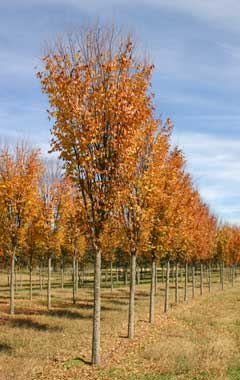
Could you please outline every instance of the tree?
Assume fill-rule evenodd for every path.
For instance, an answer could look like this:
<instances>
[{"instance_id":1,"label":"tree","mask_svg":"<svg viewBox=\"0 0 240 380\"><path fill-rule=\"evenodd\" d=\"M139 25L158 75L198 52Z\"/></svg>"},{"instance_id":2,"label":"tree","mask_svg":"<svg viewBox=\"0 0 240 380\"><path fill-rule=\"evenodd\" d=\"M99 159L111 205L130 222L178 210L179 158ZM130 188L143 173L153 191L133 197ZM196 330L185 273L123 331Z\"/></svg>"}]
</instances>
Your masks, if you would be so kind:
<instances>
[{"instance_id":1,"label":"tree","mask_svg":"<svg viewBox=\"0 0 240 380\"><path fill-rule=\"evenodd\" d=\"M0 150L0 212L1 216L0 221L0 231L1 229L0 245L3 252L11 258L10 302L10 313L14 315L14 271L16 258L20 253L26 237L25 232L26 228L33 218L35 205L38 194L38 185L41 173L42 165L39 156L39 151L28 147L22 143L17 145L12 151L6 146Z\"/></svg>"},{"instance_id":2,"label":"tree","mask_svg":"<svg viewBox=\"0 0 240 380\"><path fill-rule=\"evenodd\" d=\"M110 216L116 195L121 187L121 173L136 167L131 161L133 156L132 152L135 148L136 137L148 120L152 113L151 98L148 94L149 82L152 66L139 63L134 56L134 47L130 37L120 40L114 29L102 29L98 26L63 42L44 57L45 70L38 74L41 81L43 92L48 95L50 106L50 114L55 120L52 132L52 150L60 153L60 157L63 161L67 172L75 183L81 195L84 207L84 221L87 227L87 232L95 254L94 307L93 325L92 364L100 364L100 288L101 266L101 249L100 238L105 223Z\"/></svg>"}]
</instances>

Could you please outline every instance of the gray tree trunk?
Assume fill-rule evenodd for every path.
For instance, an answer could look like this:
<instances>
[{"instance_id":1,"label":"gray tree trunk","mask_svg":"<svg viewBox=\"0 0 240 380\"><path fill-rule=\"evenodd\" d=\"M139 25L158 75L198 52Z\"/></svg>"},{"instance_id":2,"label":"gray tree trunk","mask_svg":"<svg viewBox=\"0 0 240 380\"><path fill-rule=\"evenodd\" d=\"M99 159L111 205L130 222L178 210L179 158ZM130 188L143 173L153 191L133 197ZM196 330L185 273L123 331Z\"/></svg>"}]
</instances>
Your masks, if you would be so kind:
<instances>
[{"instance_id":1,"label":"gray tree trunk","mask_svg":"<svg viewBox=\"0 0 240 380\"><path fill-rule=\"evenodd\" d=\"M76 291L75 289L76 298L76 302L78 298L79 284L79 263L77 259L76 260L76 268L75 281Z\"/></svg>"},{"instance_id":2,"label":"gray tree trunk","mask_svg":"<svg viewBox=\"0 0 240 380\"><path fill-rule=\"evenodd\" d=\"M131 252L130 280L130 285L129 304L128 324L128 338L132 339L134 336L134 319L135 299L135 295L136 275L136 254L134 251L132 254Z\"/></svg>"},{"instance_id":3,"label":"gray tree trunk","mask_svg":"<svg viewBox=\"0 0 240 380\"><path fill-rule=\"evenodd\" d=\"M187 302L188 298L188 291L187 293L188 287L188 264L186 261L185 266L185 277L184 292L184 301Z\"/></svg>"},{"instance_id":4,"label":"gray tree trunk","mask_svg":"<svg viewBox=\"0 0 240 380\"><path fill-rule=\"evenodd\" d=\"M200 295L203 295L203 265L201 262L200 267Z\"/></svg>"},{"instance_id":5,"label":"gray tree trunk","mask_svg":"<svg viewBox=\"0 0 240 380\"><path fill-rule=\"evenodd\" d=\"M179 269L179 264L177 261L176 265L175 280L175 304L178 304L179 302L179 271L178 273Z\"/></svg>"},{"instance_id":6,"label":"gray tree trunk","mask_svg":"<svg viewBox=\"0 0 240 380\"><path fill-rule=\"evenodd\" d=\"M92 347L92 364L95 365L99 365L100 363L100 326L101 304L101 251L99 247L95 245L95 254L94 277L94 301L93 320L93 324Z\"/></svg>"},{"instance_id":7,"label":"gray tree trunk","mask_svg":"<svg viewBox=\"0 0 240 380\"><path fill-rule=\"evenodd\" d=\"M33 286L32 279L32 259L30 256L29 272L29 300L32 301L32 290Z\"/></svg>"},{"instance_id":8,"label":"gray tree trunk","mask_svg":"<svg viewBox=\"0 0 240 380\"><path fill-rule=\"evenodd\" d=\"M150 309L149 318L149 322L152 323L154 322L155 308L155 293L156 275L156 262L153 258L152 262L151 275L151 279L150 296Z\"/></svg>"},{"instance_id":9,"label":"gray tree trunk","mask_svg":"<svg viewBox=\"0 0 240 380\"><path fill-rule=\"evenodd\" d=\"M194 300L195 294L195 267L192 263L192 297Z\"/></svg>"},{"instance_id":10,"label":"gray tree trunk","mask_svg":"<svg viewBox=\"0 0 240 380\"><path fill-rule=\"evenodd\" d=\"M208 270L208 287L210 293L211 291L212 283L211 268L211 263L209 263Z\"/></svg>"},{"instance_id":11,"label":"gray tree trunk","mask_svg":"<svg viewBox=\"0 0 240 380\"><path fill-rule=\"evenodd\" d=\"M110 280L111 292L113 292L113 271L112 260L110 263Z\"/></svg>"},{"instance_id":12,"label":"gray tree trunk","mask_svg":"<svg viewBox=\"0 0 240 380\"><path fill-rule=\"evenodd\" d=\"M221 289L224 290L224 261L222 261L221 266Z\"/></svg>"},{"instance_id":13,"label":"gray tree trunk","mask_svg":"<svg viewBox=\"0 0 240 380\"><path fill-rule=\"evenodd\" d=\"M64 257L62 256L61 271L61 287L63 290L64 286Z\"/></svg>"},{"instance_id":14,"label":"gray tree trunk","mask_svg":"<svg viewBox=\"0 0 240 380\"><path fill-rule=\"evenodd\" d=\"M170 266L170 262L168 259L167 264L166 272L165 285L165 297L164 308L164 312L167 313L169 308L169 282Z\"/></svg>"},{"instance_id":15,"label":"gray tree trunk","mask_svg":"<svg viewBox=\"0 0 240 380\"><path fill-rule=\"evenodd\" d=\"M15 286L14 288L15 276L15 250L14 250L11 257L11 263L10 280L10 314L13 315L14 315L14 294Z\"/></svg>"},{"instance_id":16,"label":"gray tree trunk","mask_svg":"<svg viewBox=\"0 0 240 380\"><path fill-rule=\"evenodd\" d=\"M47 296L47 307L49 311L51 308L51 256L49 256L48 261L48 279Z\"/></svg>"},{"instance_id":17,"label":"gray tree trunk","mask_svg":"<svg viewBox=\"0 0 240 380\"><path fill-rule=\"evenodd\" d=\"M76 259L74 254L72 264L72 283L73 299L72 297L73 304L76 304Z\"/></svg>"}]
</instances>

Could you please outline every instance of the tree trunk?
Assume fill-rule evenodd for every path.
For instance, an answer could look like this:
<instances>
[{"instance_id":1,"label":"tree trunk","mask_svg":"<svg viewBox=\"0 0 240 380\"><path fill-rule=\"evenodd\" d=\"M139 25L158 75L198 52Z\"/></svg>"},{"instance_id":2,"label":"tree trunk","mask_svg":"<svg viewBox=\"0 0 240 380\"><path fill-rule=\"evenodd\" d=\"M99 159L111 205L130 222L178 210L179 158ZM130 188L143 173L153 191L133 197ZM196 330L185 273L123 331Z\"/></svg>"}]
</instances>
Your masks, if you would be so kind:
<instances>
[{"instance_id":1,"label":"tree trunk","mask_svg":"<svg viewBox=\"0 0 240 380\"><path fill-rule=\"evenodd\" d=\"M185 278L184 293L184 301L187 302L188 298L187 289L188 291L188 264L186 261L185 266Z\"/></svg>"},{"instance_id":2,"label":"tree trunk","mask_svg":"<svg viewBox=\"0 0 240 380\"><path fill-rule=\"evenodd\" d=\"M14 250L11 257L11 263L10 280L10 314L13 315L14 315L14 292L15 272L15 250Z\"/></svg>"},{"instance_id":3,"label":"tree trunk","mask_svg":"<svg viewBox=\"0 0 240 380\"><path fill-rule=\"evenodd\" d=\"M128 338L132 339L134 336L134 319L135 299L135 292L136 272L136 253L134 252L132 253L131 254L131 263L130 272L130 286L129 301L129 305L128 324Z\"/></svg>"},{"instance_id":4,"label":"tree trunk","mask_svg":"<svg viewBox=\"0 0 240 380\"><path fill-rule=\"evenodd\" d=\"M224 261L222 261L221 266L221 289L224 290Z\"/></svg>"},{"instance_id":5,"label":"tree trunk","mask_svg":"<svg viewBox=\"0 0 240 380\"><path fill-rule=\"evenodd\" d=\"M203 295L203 265L201 262L200 267L200 295Z\"/></svg>"},{"instance_id":6,"label":"tree trunk","mask_svg":"<svg viewBox=\"0 0 240 380\"><path fill-rule=\"evenodd\" d=\"M234 285L234 267L232 264L231 269L231 282L233 288Z\"/></svg>"},{"instance_id":7,"label":"tree trunk","mask_svg":"<svg viewBox=\"0 0 240 380\"><path fill-rule=\"evenodd\" d=\"M72 264L72 286L73 296L72 301L73 299L73 304L77 303L76 302L76 259L74 254Z\"/></svg>"},{"instance_id":8,"label":"tree trunk","mask_svg":"<svg viewBox=\"0 0 240 380\"><path fill-rule=\"evenodd\" d=\"M167 264L166 272L165 285L165 297L164 308L164 312L167 313L169 308L169 280L170 266L170 262L168 259Z\"/></svg>"},{"instance_id":9,"label":"tree trunk","mask_svg":"<svg viewBox=\"0 0 240 380\"><path fill-rule=\"evenodd\" d=\"M111 287L111 292L113 292L113 271L112 260L110 263L110 279L111 285L110 283Z\"/></svg>"},{"instance_id":10,"label":"tree trunk","mask_svg":"<svg viewBox=\"0 0 240 380\"><path fill-rule=\"evenodd\" d=\"M157 294L157 290L158 276L157 265L155 265L155 284L154 288L155 296Z\"/></svg>"},{"instance_id":11,"label":"tree trunk","mask_svg":"<svg viewBox=\"0 0 240 380\"><path fill-rule=\"evenodd\" d=\"M152 323L154 322L155 306L155 293L156 275L156 262L153 258L152 262L151 275L151 279L150 296L150 309L149 318L149 322Z\"/></svg>"},{"instance_id":12,"label":"tree trunk","mask_svg":"<svg viewBox=\"0 0 240 380\"><path fill-rule=\"evenodd\" d=\"M51 308L51 256L49 256L48 261L48 280L47 297L47 307L49 311Z\"/></svg>"},{"instance_id":13,"label":"tree trunk","mask_svg":"<svg viewBox=\"0 0 240 380\"><path fill-rule=\"evenodd\" d=\"M101 303L101 252L100 248L95 245L95 254L94 277L94 301L93 320L93 324L92 347L92 364L95 365L99 365L100 363L100 325Z\"/></svg>"},{"instance_id":14,"label":"tree trunk","mask_svg":"<svg viewBox=\"0 0 240 380\"><path fill-rule=\"evenodd\" d=\"M211 291L212 282L211 269L211 263L209 263L208 270L208 287L210 293Z\"/></svg>"},{"instance_id":15,"label":"tree trunk","mask_svg":"<svg viewBox=\"0 0 240 380\"><path fill-rule=\"evenodd\" d=\"M76 303L78 298L79 282L79 263L77 259L76 261L76 267L75 282L76 289L75 293L76 297Z\"/></svg>"},{"instance_id":16,"label":"tree trunk","mask_svg":"<svg viewBox=\"0 0 240 380\"><path fill-rule=\"evenodd\" d=\"M62 255L62 259L61 272L61 287L63 290L64 286L64 258Z\"/></svg>"},{"instance_id":17,"label":"tree trunk","mask_svg":"<svg viewBox=\"0 0 240 380\"><path fill-rule=\"evenodd\" d=\"M42 275L43 267L42 263L40 263L39 268L39 284L40 292L42 292L43 288L43 282Z\"/></svg>"},{"instance_id":18,"label":"tree trunk","mask_svg":"<svg viewBox=\"0 0 240 380\"><path fill-rule=\"evenodd\" d=\"M179 270L179 265L177 261L176 265L175 280L175 304L178 304L179 302L179 280L178 282L179 278L179 274L178 272Z\"/></svg>"},{"instance_id":19,"label":"tree trunk","mask_svg":"<svg viewBox=\"0 0 240 380\"><path fill-rule=\"evenodd\" d=\"M33 286L32 281L32 256L30 257L29 270L29 300L32 301L32 286L33 288L32 284Z\"/></svg>"},{"instance_id":20,"label":"tree trunk","mask_svg":"<svg viewBox=\"0 0 240 380\"><path fill-rule=\"evenodd\" d=\"M194 300L195 294L195 267L192 263L192 297Z\"/></svg>"}]
</instances>

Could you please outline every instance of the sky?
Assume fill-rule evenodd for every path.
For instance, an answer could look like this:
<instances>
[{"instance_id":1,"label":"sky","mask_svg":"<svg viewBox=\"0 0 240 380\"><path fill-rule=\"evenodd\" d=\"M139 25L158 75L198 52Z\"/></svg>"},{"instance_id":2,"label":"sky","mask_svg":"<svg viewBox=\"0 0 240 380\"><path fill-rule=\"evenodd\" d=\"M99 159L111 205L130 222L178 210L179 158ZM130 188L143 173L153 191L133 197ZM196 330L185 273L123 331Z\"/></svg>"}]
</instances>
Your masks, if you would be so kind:
<instances>
[{"instance_id":1,"label":"sky","mask_svg":"<svg viewBox=\"0 0 240 380\"><path fill-rule=\"evenodd\" d=\"M152 89L155 94L155 102L156 111L163 120L170 116L174 124L173 141L183 149L188 163L187 168L192 175L194 184L199 190L202 197L221 221L240 224L240 111L239 107L240 89L240 0L234 0L4 0L0 0L0 141L13 142L17 139L24 138L39 146L46 152L49 148L50 134L50 124L48 120L46 110L48 106L46 97L41 94L40 85L36 77L36 66L40 67L41 59L46 41L53 41L59 34L75 30L80 26L98 20L102 22L112 22L133 33L139 44L139 49L146 53L155 66L152 82Z\"/></svg>"}]
</instances>

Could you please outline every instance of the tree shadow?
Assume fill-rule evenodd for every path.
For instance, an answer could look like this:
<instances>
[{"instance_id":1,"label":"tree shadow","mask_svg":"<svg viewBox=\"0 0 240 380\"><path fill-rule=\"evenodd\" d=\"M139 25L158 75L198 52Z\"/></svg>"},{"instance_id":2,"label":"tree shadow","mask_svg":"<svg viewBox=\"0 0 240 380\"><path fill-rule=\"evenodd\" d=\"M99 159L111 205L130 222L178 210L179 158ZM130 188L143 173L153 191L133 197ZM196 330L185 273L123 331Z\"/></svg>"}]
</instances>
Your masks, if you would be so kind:
<instances>
[{"instance_id":1,"label":"tree shadow","mask_svg":"<svg viewBox=\"0 0 240 380\"><path fill-rule=\"evenodd\" d=\"M12 347L9 345L5 343L0 343L0 353L10 353L12 351Z\"/></svg>"},{"instance_id":2,"label":"tree shadow","mask_svg":"<svg viewBox=\"0 0 240 380\"><path fill-rule=\"evenodd\" d=\"M77 312L74 312L70 310L62 309L55 309L48 311L44 312L44 315L50 315L56 317L72 319L90 319L93 318L89 315L84 315Z\"/></svg>"},{"instance_id":3,"label":"tree shadow","mask_svg":"<svg viewBox=\"0 0 240 380\"><path fill-rule=\"evenodd\" d=\"M59 332L63 331L63 328L58 326L52 326L44 323L40 323L36 321L34 321L30 319L18 318L16 318L9 321L11 326L14 327L32 329L38 331L44 331Z\"/></svg>"}]
</instances>

